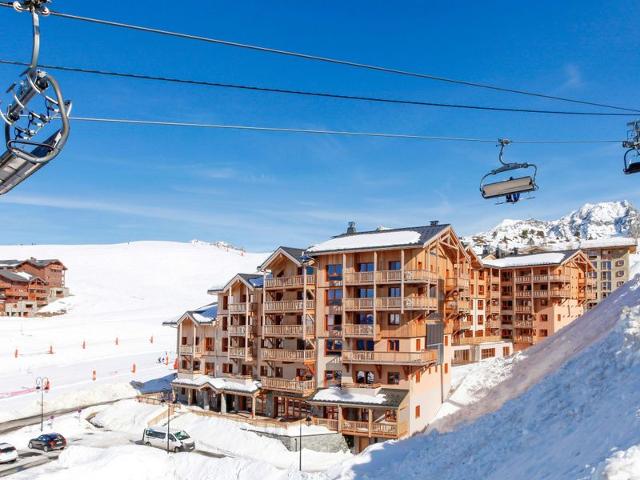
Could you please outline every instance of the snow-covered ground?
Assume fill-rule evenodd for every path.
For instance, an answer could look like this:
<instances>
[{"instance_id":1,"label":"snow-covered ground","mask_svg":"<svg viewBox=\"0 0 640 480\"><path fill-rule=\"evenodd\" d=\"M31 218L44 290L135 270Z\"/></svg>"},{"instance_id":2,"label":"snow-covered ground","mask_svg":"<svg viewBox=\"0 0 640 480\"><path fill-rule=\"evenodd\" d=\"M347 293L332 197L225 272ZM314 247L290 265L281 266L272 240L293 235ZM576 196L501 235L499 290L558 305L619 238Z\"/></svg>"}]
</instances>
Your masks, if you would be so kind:
<instances>
[{"instance_id":1,"label":"snow-covered ground","mask_svg":"<svg viewBox=\"0 0 640 480\"><path fill-rule=\"evenodd\" d=\"M144 382L170 374L175 356L175 330L161 325L163 321L174 318L186 310L201 306L213 300L206 293L208 288L225 282L238 271L253 272L267 254L254 254L201 242L182 243L172 242L133 242L128 244L102 245L48 245L0 246L0 259L49 258L59 258L67 267L67 284L73 295L50 306L51 311L63 309L68 313L50 317L25 319L0 317L0 421L39 413L39 396L34 391L36 377L49 377L52 390L45 396L45 409L52 410L131 396L137 392L128 384L133 380ZM156 360L167 352L170 365L159 365ZM97 381L91 380L95 369ZM131 372L135 363L136 373Z\"/></svg>"},{"instance_id":2,"label":"snow-covered ground","mask_svg":"<svg viewBox=\"0 0 640 480\"><path fill-rule=\"evenodd\" d=\"M496 359L471 366L457 383L455 392L437 421L431 425L428 432L406 440L374 445L361 454L326 472L321 478L402 478L406 479L445 478L452 480L473 478L492 479L530 478L543 479L592 479L627 480L640 478L640 330L640 277L636 277L615 292L598 306L549 339L510 359Z\"/></svg>"}]
</instances>

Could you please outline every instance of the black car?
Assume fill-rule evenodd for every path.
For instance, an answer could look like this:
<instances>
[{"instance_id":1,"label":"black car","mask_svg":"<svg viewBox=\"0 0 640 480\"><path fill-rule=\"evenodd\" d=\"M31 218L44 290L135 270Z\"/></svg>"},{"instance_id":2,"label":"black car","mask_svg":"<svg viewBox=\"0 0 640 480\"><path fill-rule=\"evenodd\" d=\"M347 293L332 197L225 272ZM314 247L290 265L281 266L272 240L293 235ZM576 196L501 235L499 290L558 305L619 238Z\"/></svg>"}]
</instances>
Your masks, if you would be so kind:
<instances>
[{"instance_id":1,"label":"black car","mask_svg":"<svg viewBox=\"0 0 640 480\"><path fill-rule=\"evenodd\" d=\"M66 439L62 435L55 433L50 433L41 435L36 438L30 440L28 446L31 449L41 449L46 452L53 450L61 450L65 448L67 444Z\"/></svg>"}]
</instances>

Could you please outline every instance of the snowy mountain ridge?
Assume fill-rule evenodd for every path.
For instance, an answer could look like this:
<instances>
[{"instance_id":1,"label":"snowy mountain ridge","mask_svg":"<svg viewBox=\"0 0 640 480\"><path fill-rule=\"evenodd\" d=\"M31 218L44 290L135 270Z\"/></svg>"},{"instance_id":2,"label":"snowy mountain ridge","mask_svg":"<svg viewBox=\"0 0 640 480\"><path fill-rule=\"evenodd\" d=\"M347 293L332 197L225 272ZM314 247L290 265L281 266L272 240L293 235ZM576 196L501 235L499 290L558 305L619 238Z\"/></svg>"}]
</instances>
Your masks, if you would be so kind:
<instances>
[{"instance_id":1,"label":"snowy mountain ridge","mask_svg":"<svg viewBox=\"0 0 640 480\"><path fill-rule=\"evenodd\" d=\"M623 237L638 237L640 233L640 212L630 201L621 201L603 202L594 204L588 203L557 220L546 221L534 219L520 220L506 219L490 230L463 238L466 243L471 244L476 252L482 254L484 250L493 254L498 247L504 251L520 248L535 246L559 246L585 240L599 240L618 236Z\"/></svg>"}]
</instances>

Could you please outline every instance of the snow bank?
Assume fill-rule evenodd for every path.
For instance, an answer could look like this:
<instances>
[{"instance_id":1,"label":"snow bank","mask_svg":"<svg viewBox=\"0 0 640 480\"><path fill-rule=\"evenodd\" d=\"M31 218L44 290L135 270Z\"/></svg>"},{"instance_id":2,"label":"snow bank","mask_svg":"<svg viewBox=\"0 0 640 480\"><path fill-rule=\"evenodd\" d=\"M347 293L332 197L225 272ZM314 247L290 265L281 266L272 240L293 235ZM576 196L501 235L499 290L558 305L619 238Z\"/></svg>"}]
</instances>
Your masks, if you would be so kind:
<instances>
[{"instance_id":1,"label":"snow bank","mask_svg":"<svg viewBox=\"0 0 640 480\"><path fill-rule=\"evenodd\" d=\"M142 403L132 400L124 400L109 406L103 409L95 415L91 421L92 424L109 430L130 433L141 437L144 429L148 426L148 422L162 412L168 409L164 406L154 405Z\"/></svg>"},{"instance_id":2,"label":"snow bank","mask_svg":"<svg viewBox=\"0 0 640 480\"><path fill-rule=\"evenodd\" d=\"M493 479L534 478L587 478L592 475L608 478L637 478L637 450L632 447L640 444L639 394L640 386L640 278L636 277L618 290L599 305L554 336L524 352L518 360L504 366L508 373L500 373L496 363L483 363L479 368L495 369L494 374L485 374L485 381L498 383L493 389L476 388L476 401L437 421L429 433L415 436L405 441L377 444L367 449L363 454L329 470L324 478L348 478L365 477L370 479L400 477L405 479L442 478L453 480L474 478ZM611 454L618 449L623 453Z\"/></svg>"},{"instance_id":3,"label":"snow bank","mask_svg":"<svg viewBox=\"0 0 640 480\"><path fill-rule=\"evenodd\" d=\"M19 480L83 480L87 478L94 480L205 480L223 479L252 480L258 478L265 480L279 480L287 477L287 472L268 465L237 459L226 458L218 459L191 453L183 453L168 455L162 450L148 447L131 445L105 448L96 448L80 446L72 446L61 454L58 461L38 468L16 474L12 478Z\"/></svg>"}]
</instances>

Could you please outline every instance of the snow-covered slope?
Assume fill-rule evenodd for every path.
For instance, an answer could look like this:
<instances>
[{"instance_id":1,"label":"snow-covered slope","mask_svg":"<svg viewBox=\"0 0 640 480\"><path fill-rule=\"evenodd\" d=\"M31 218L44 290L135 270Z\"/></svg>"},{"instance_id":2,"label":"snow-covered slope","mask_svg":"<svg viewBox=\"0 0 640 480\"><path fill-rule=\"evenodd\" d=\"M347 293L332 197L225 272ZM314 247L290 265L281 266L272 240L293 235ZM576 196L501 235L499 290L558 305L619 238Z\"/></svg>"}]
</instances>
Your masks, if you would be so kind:
<instances>
[{"instance_id":1,"label":"snow-covered slope","mask_svg":"<svg viewBox=\"0 0 640 480\"><path fill-rule=\"evenodd\" d=\"M535 245L547 245L560 244L582 240L594 240L619 236L636 236L640 229L640 213L629 201L616 201L593 204L586 204L579 209L557 220L543 221L534 219L522 220L514 220L506 219L491 230L467 237L465 241L474 245L477 252L481 253L485 245L492 254L497 247L507 250Z\"/></svg>"},{"instance_id":2,"label":"snow-covered slope","mask_svg":"<svg viewBox=\"0 0 640 480\"><path fill-rule=\"evenodd\" d=\"M51 306L51 310L63 308L67 313L53 317L23 319L0 317L0 356L4 359L0 364L0 420L30 413L37 408L35 395L30 392L37 376L48 376L52 384L48 404L59 406L79 401L96 400L94 395L77 396L80 390L93 388L92 373L96 369L97 384L110 378L125 385L132 379L130 371L136 363L136 380L145 381L156 376L167 375L168 371L157 371L156 359L167 351L173 363L175 344L175 330L161 325L163 321L175 318L188 309L199 307L215 300L205 292L208 288L225 282L239 271L254 272L267 254L247 253L224 244L211 244L195 241L190 243L164 242L138 242L110 245L60 245L0 246L0 258L59 258L67 267L67 284L73 295ZM52 402L58 395L67 395L67 401ZM50 347L55 353L48 354Z\"/></svg>"},{"instance_id":3,"label":"snow-covered slope","mask_svg":"<svg viewBox=\"0 0 640 480\"><path fill-rule=\"evenodd\" d=\"M532 478L540 479L615 478L623 479L640 478L640 399L640 277L636 277L586 314L554 336L520 354L511 362L499 361L480 363L467 383L464 379L458 387L466 405L432 425L430 431L407 440L374 445L357 457L328 472L327 478L402 478L406 479L445 478L452 480L475 478L492 479Z\"/></svg>"}]
</instances>

